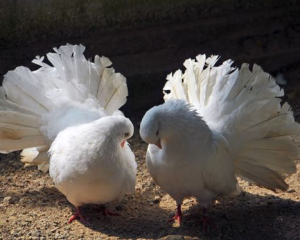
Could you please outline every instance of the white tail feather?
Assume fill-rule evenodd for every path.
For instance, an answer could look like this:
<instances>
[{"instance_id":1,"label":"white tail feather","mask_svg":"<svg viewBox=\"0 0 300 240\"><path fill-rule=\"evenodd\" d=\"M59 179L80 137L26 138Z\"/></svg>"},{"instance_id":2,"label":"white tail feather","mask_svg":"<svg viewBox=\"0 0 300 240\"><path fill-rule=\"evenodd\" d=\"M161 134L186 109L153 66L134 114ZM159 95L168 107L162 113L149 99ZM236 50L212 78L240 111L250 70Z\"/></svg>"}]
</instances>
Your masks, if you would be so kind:
<instances>
[{"instance_id":1,"label":"white tail feather","mask_svg":"<svg viewBox=\"0 0 300 240\"><path fill-rule=\"evenodd\" d=\"M287 190L288 186L285 182L283 177L275 171L272 170L266 166L262 164L257 164L251 159L246 158L242 158L237 167L238 170L240 175L246 180L254 183L258 186L267 188L268 189L273 191L277 191L277 189L283 190Z\"/></svg>"},{"instance_id":2,"label":"white tail feather","mask_svg":"<svg viewBox=\"0 0 300 240\"><path fill-rule=\"evenodd\" d=\"M2 111L4 110L0 111L0 123L7 123L24 126L30 127L34 127L36 128L41 126L41 120L37 116L29 115L17 112L11 111Z\"/></svg>"},{"instance_id":3,"label":"white tail feather","mask_svg":"<svg viewBox=\"0 0 300 240\"><path fill-rule=\"evenodd\" d=\"M25 167L28 166L34 165L38 165L40 170L46 172L48 169L49 163L49 159L48 152L49 148L48 146L44 146L42 147L32 148L24 149L21 153L21 160L24 164L25 162Z\"/></svg>"},{"instance_id":4,"label":"white tail feather","mask_svg":"<svg viewBox=\"0 0 300 240\"><path fill-rule=\"evenodd\" d=\"M0 141L0 153L7 153L33 147L43 145L45 144L44 137L42 136L26 136L28 137L24 137L18 140L14 140L7 138L1 138Z\"/></svg>"},{"instance_id":5,"label":"white tail feather","mask_svg":"<svg viewBox=\"0 0 300 240\"><path fill-rule=\"evenodd\" d=\"M56 52L47 54L48 59L53 66L43 63L44 57L34 59L33 62L41 67L37 71L31 71L25 67L18 67L13 71L9 71L4 77L3 85L0 89L0 152L5 153L17 150L23 150L22 155L22 161L29 165L39 165L39 169L46 171L49 165L49 159L47 153L49 146L59 132L68 127L77 124L90 122L106 115L111 115L121 107L126 101L128 93L125 77L120 74L115 72L114 68L109 68L112 63L108 58L104 57L95 56L95 63L88 61L83 54L85 47L81 45L66 45L54 50ZM35 148L40 146L45 146L42 148Z\"/></svg>"},{"instance_id":6,"label":"white tail feather","mask_svg":"<svg viewBox=\"0 0 300 240\"><path fill-rule=\"evenodd\" d=\"M21 161L25 163L29 163L33 162L34 159L39 155L39 151L35 148L25 148L27 149L23 149L23 151L21 153Z\"/></svg>"},{"instance_id":7,"label":"white tail feather","mask_svg":"<svg viewBox=\"0 0 300 240\"><path fill-rule=\"evenodd\" d=\"M184 99L196 107L212 130L222 133L230 145L232 158L234 163L237 175L260 186L276 191L276 189L286 190L288 186L283 179L296 172L295 160L299 159L299 143L300 125L294 121L290 106L286 103L281 106L279 97L284 95L283 91L269 74L265 73L259 65L254 65L251 72L248 64L243 64L240 70L231 67L233 62L228 60L218 67L214 66L219 56L214 56L207 58L204 54L196 57L197 61L189 59L184 62L186 69L184 75L169 74L164 90L169 90L171 93L165 92L164 101L172 99Z\"/></svg>"},{"instance_id":8,"label":"white tail feather","mask_svg":"<svg viewBox=\"0 0 300 240\"><path fill-rule=\"evenodd\" d=\"M0 87L0 110L9 111L14 111L20 113L31 115L35 115L38 116L38 114L34 113L35 112L25 107L19 105L15 103L10 101L7 99L5 91L3 87Z\"/></svg>"},{"instance_id":9,"label":"white tail feather","mask_svg":"<svg viewBox=\"0 0 300 240\"><path fill-rule=\"evenodd\" d=\"M171 81L167 81L163 89L165 91L171 91L172 93L172 95L169 94L165 94L165 100L167 101L173 99L171 98L187 100L186 92L185 87L186 86L182 85L182 73L179 69L178 71L176 71L174 75L170 74L167 76L167 80L169 80Z\"/></svg>"}]
</instances>

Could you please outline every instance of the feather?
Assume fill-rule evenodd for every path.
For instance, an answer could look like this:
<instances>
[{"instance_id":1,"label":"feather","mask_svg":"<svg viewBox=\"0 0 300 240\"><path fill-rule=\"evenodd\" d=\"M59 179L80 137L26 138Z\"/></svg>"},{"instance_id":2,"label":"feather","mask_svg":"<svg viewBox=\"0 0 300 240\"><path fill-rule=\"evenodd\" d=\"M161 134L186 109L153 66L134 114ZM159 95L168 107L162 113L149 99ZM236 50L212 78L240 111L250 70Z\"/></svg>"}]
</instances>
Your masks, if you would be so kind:
<instances>
[{"instance_id":1,"label":"feather","mask_svg":"<svg viewBox=\"0 0 300 240\"><path fill-rule=\"evenodd\" d=\"M126 78L122 75L118 73L113 75L113 79L109 79L112 84L111 93L108 88L105 93L109 93L110 95L105 105L103 105L108 115L111 115L115 111L125 104L126 100L126 98L128 95L128 91L126 83Z\"/></svg>"},{"instance_id":2,"label":"feather","mask_svg":"<svg viewBox=\"0 0 300 240\"><path fill-rule=\"evenodd\" d=\"M255 164L251 159L247 161L245 157L245 160L240 161L238 165L236 167L238 172L242 178L248 181L253 182L258 186L263 187L264 187L275 192L279 189L284 191L288 189L288 184L286 184L282 176L275 171L273 171L269 168L261 164Z\"/></svg>"},{"instance_id":3,"label":"feather","mask_svg":"<svg viewBox=\"0 0 300 240\"><path fill-rule=\"evenodd\" d=\"M21 150L27 148L31 148L37 146L43 145L45 144L43 136L27 136L20 139L15 140L13 139L6 139L0 138L0 153L9 153L9 152Z\"/></svg>"},{"instance_id":4,"label":"feather","mask_svg":"<svg viewBox=\"0 0 300 240\"><path fill-rule=\"evenodd\" d=\"M24 163L29 163L33 161L37 156L39 153L35 147L33 148L29 148L23 149L23 151L21 153L21 161ZM26 167L26 164L25 165Z\"/></svg>"},{"instance_id":5,"label":"feather","mask_svg":"<svg viewBox=\"0 0 300 240\"><path fill-rule=\"evenodd\" d=\"M0 123L0 137L3 139L10 139L17 140L23 138L21 137L30 136L36 136L40 135L40 132L38 128L27 127L25 126L12 124L4 123Z\"/></svg>"},{"instance_id":6,"label":"feather","mask_svg":"<svg viewBox=\"0 0 300 240\"><path fill-rule=\"evenodd\" d=\"M0 152L7 152L25 149L23 153L23 161L29 164L39 164L39 168L46 170L49 162L46 152L42 152L35 156L36 152L35 148L42 145L50 145L59 132L71 126L88 123L107 115L112 115L125 103L128 92L125 77L110 67L112 63L108 58L104 57L95 56L95 62L91 62L86 59L84 55L85 47L81 45L72 45L68 44L58 48L54 48L54 52L46 54L50 64L44 63L44 57L36 57L32 62L38 65L39 69L32 71L25 67L18 67L14 70L9 72L4 76L3 87L0 87Z\"/></svg>"},{"instance_id":7,"label":"feather","mask_svg":"<svg viewBox=\"0 0 300 240\"><path fill-rule=\"evenodd\" d=\"M44 90L35 76L28 68L22 67L18 67L13 71L9 71L4 77L3 86L7 95L8 100L12 101L20 105L29 107L31 109L35 109L35 111L42 113L49 110L53 108L53 105L50 100L43 94Z\"/></svg>"},{"instance_id":8,"label":"feather","mask_svg":"<svg viewBox=\"0 0 300 240\"><path fill-rule=\"evenodd\" d=\"M5 123L0 123L0 150L2 153L6 153L18 150L23 150L21 149L37 146L43 144L44 144L44 140L40 133L39 129L20 125L17 125Z\"/></svg>"},{"instance_id":9,"label":"feather","mask_svg":"<svg viewBox=\"0 0 300 240\"><path fill-rule=\"evenodd\" d=\"M26 93L22 90L16 85L15 86L12 82L8 82L4 81L3 84L3 86L8 97L7 98L8 100L17 104L21 106L25 106L27 108L32 109L32 110L35 114L39 115L48 111L46 109L33 99Z\"/></svg>"},{"instance_id":10,"label":"feather","mask_svg":"<svg viewBox=\"0 0 300 240\"><path fill-rule=\"evenodd\" d=\"M182 72L179 70L178 70L173 74L175 75L169 74L167 77L167 82L163 89L164 93L164 97L170 97L174 99L182 99L187 100L186 93L185 95L185 90L182 84ZM171 95L167 94L167 91L171 91L172 95L175 95L173 96L169 96Z\"/></svg>"},{"instance_id":11,"label":"feather","mask_svg":"<svg viewBox=\"0 0 300 240\"><path fill-rule=\"evenodd\" d=\"M122 75L118 73L115 73L114 70L110 69L105 69L103 73L103 77L99 87L102 90L98 92L98 94L97 98L101 106L106 110L108 115L110 115L115 111L121 107L126 101L126 98L128 94L128 92L126 84L126 78Z\"/></svg>"},{"instance_id":12,"label":"feather","mask_svg":"<svg viewBox=\"0 0 300 240\"><path fill-rule=\"evenodd\" d=\"M17 112L21 114L23 114L33 116L38 116L38 115L29 109L25 107L23 107L12 102L4 99L1 99L1 95L0 98L0 111L5 112L7 110Z\"/></svg>"},{"instance_id":13,"label":"feather","mask_svg":"<svg viewBox=\"0 0 300 240\"><path fill-rule=\"evenodd\" d=\"M242 64L241 69L231 68L233 61L227 60L221 66L215 66L219 56L213 56L208 58L204 55L197 55L196 60L188 59L183 63L186 69L183 75L184 82L176 82L176 89L172 74L168 75L164 89L171 92L165 94L164 98L166 102L175 99L185 99L177 96L178 89L184 90L180 95L188 96L185 100L196 107L198 111L212 130L223 135L228 142L230 147L234 165L237 173L248 180L272 190L280 189L284 190L288 187L284 182L285 178L295 172L295 160L299 159L299 145L300 125L295 122L292 112L288 103L281 104L280 97L284 96L283 90L277 85L275 80L259 66L254 64L251 71L248 64Z\"/></svg>"},{"instance_id":14,"label":"feather","mask_svg":"<svg viewBox=\"0 0 300 240\"><path fill-rule=\"evenodd\" d=\"M41 120L39 117L22 113L11 111L6 111L0 110L0 123L9 123L11 124L24 126L37 128L41 126Z\"/></svg>"},{"instance_id":15,"label":"feather","mask_svg":"<svg viewBox=\"0 0 300 240\"><path fill-rule=\"evenodd\" d=\"M21 153L21 161L26 164L24 165L27 166L38 165L46 163L47 164L49 164L49 159L48 152L49 148L48 146L44 146L42 147L28 148L23 150Z\"/></svg>"},{"instance_id":16,"label":"feather","mask_svg":"<svg viewBox=\"0 0 300 240\"><path fill-rule=\"evenodd\" d=\"M270 169L271 169L279 173L283 173L283 177L285 174L289 175L293 174L296 170L295 164L293 163L294 159L298 157L298 154L288 153L290 152L284 151L285 152L279 151L273 151L259 150L253 151L253 149L248 149L245 151L240 155L243 160L241 161L250 161L250 163L255 163L258 165L263 165ZM282 158L286 158L286 160L282 162ZM242 158L245 157L247 158Z\"/></svg>"},{"instance_id":17,"label":"feather","mask_svg":"<svg viewBox=\"0 0 300 240\"><path fill-rule=\"evenodd\" d=\"M44 162L43 163L38 165L38 169L43 172L47 172L49 169L50 165L51 164Z\"/></svg>"},{"instance_id":18,"label":"feather","mask_svg":"<svg viewBox=\"0 0 300 240\"><path fill-rule=\"evenodd\" d=\"M184 80L184 82L187 87L187 93L189 101L190 102L194 104L196 107L199 103L199 100L196 94L195 88L196 90L197 88L196 81L196 77L194 71L194 61L190 60L192 59L187 59L184 63L185 68L186 66L185 79L188 79L188 81ZM201 100L200 98L200 102L201 104Z\"/></svg>"}]
</instances>

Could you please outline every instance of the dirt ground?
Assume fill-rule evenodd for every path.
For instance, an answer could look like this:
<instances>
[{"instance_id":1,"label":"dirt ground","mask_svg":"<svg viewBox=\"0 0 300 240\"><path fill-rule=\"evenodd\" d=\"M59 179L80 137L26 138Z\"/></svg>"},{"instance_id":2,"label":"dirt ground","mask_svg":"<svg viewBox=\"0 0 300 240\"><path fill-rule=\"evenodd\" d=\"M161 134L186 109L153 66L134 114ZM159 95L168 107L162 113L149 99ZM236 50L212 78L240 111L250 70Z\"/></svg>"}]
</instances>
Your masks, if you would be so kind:
<instances>
[{"instance_id":1,"label":"dirt ground","mask_svg":"<svg viewBox=\"0 0 300 240\"><path fill-rule=\"evenodd\" d=\"M19 155L15 153L1 156L0 165L0 239L128 239L155 239L159 238L170 239L299 239L300 233L300 167L298 167L298 173L289 178L288 182L290 186L289 191L276 193L253 186L245 182L241 182L244 192L238 197L231 199L218 199L215 204L209 208L209 215L213 223L206 232L202 231L201 218L201 209L193 198L184 201L183 208L184 219L182 225L167 223L168 219L173 216L176 208L175 202L153 182L145 166L145 158L146 144L141 141L139 137L135 135L130 143L135 153L138 166L138 174L135 194L126 196L121 202L114 202L107 205L109 209L121 214L121 216L107 217L100 214L98 206L87 206L82 209L88 223L82 223L76 220L71 224L66 223L74 210L63 195L55 188L49 176L33 167L24 168L22 163L18 161Z\"/></svg>"}]
</instances>

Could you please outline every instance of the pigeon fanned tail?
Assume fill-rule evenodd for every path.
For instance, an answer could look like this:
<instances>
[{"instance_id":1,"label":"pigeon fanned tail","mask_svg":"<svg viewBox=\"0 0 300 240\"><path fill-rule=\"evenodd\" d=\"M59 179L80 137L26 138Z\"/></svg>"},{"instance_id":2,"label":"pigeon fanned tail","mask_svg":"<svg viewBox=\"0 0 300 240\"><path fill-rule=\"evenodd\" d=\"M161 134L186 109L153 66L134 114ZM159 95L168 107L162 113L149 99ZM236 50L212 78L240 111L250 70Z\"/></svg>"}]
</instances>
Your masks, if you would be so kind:
<instances>
[{"instance_id":1,"label":"pigeon fanned tail","mask_svg":"<svg viewBox=\"0 0 300 240\"><path fill-rule=\"evenodd\" d=\"M55 48L53 53L48 53L47 57L51 64L49 65L44 62L44 57L34 59L32 62L41 67L34 71L24 67L18 67L14 70L7 73L4 77L3 84L0 88L0 152L5 153L18 150L23 150L22 155L22 160L28 165L39 165L40 169L47 171L49 162L47 151L54 137L64 128L98 118L102 116L111 115L125 103L128 93L125 77L119 73L115 73L108 58L96 56L94 62L87 60L83 54L85 47L81 45L72 45L68 44L57 49ZM66 116L62 119L57 118L62 112L66 112ZM81 114L85 115L82 117L76 117Z\"/></svg>"},{"instance_id":2,"label":"pigeon fanned tail","mask_svg":"<svg viewBox=\"0 0 300 240\"><path fill-rule=\"evenodd\" d=\"M248 64L243 64L240 69L236 69L231 66L233 62L229 59L219 66L215 66L219 56L212 56L208 58L204 55L198 55L195 60L188 59L184 64L186 70L180 79L171 74L168 76L165 88L171 92L165 92L164 101L184 98L195 107L212 130L221 133L228 141L236 175L265 188L275 191L278 189L285 190L289 187L285 182L285 178L296 172L295 161L299 159L299 143L300 125L295 122L292 112L288 103L281 105L281 98L284 94L273 78L260 67L254 64L251 71ZM180 96L178 93L180 88Z\"/></svg>"}]
</instances>

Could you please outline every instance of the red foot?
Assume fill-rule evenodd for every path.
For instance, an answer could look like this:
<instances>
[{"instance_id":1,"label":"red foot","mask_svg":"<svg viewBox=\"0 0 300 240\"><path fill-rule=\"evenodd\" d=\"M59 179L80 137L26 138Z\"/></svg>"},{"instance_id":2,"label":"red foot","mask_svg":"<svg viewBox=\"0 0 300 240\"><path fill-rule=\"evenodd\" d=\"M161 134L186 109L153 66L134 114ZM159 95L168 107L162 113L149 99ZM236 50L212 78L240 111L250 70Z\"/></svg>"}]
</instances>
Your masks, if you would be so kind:
<instances>
[{"instance_id":1,"label":"red foot","mask_svg":"<svg viewBox=\"0 0 300 240\"><path fill-rule=\"evenodd\" d=\"M182 218L181 205L178 205L177 208L177 212L175 216L167 221L168 222L172 222L178 220L180 226L182 222Z\"/></svg>"},{"instance_id":2,"label":"red foot","mask_svg":"<svg viewBox=\"0 0 300 240\"><path fill-rule=\"evenodd\" d=\"M121 214L112 212L110 211L105 207L101 209L102 214L105 216L121 216Z\"/></svg>"},{"instance_id":3,"label":"red foot","mask_svg":"<svg viewBox=\"0 0 300 240\"><path fill-rule=\"evenodd\" d=\"M200 222L201 224L202 222L202 231L206 232L207 231L209 226L214 226L214 224L210 218L206 216L202 216Z\"/></svg>"},{"instance_id":4,"label":"red foot","mask_svg":"<svg viewBox=\"0 0 300 240\"><path fill-rule=\"evenodd\" d=\"M182 215L180 215L176 214L174 217L170 218L167 222L172 222L178 220L179 224L183 223L182 222Z\"/></svg>"},{"instance_id":5,"label":"red foot","mask_svg":"<svg viewBox=\"0 0 300 240\"><path fill-rule=\"evenodd\" d=\"M68 223L72 223L75 219L79 219L80 221L85 222L85 220L82 215L80 211L80 208L78 207L76 207L76 213L70 217L70 220L69 218Z\"/></svg>"},{"instance_id":6,"label":"red foot","mask_svg":"<svg viewBox=\"0 0 300 240\"><path fill-rule=\"evenodd\" d=\"M206 232L207 231L209 226L211 226L215 227L215 225L212 221L207 215L207 209L205 208L203 208L203 214L205 215L201 216L200 224L202 224L202 231Z\"/></svg>"}]
</instances>

